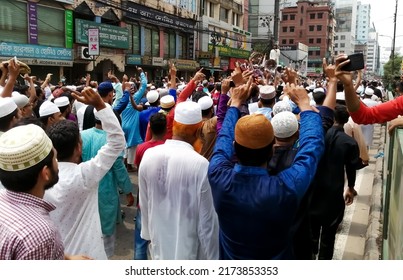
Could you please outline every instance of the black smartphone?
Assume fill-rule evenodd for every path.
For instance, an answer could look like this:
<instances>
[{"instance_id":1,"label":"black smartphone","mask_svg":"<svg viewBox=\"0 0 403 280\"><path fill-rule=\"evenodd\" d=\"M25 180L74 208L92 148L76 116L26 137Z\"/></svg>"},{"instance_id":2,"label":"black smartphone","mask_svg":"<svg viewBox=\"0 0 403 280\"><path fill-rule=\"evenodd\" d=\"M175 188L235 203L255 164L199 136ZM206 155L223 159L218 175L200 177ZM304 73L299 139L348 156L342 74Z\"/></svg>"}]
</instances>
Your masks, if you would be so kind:
<instances>
[{"instance_id":1,"label":"black smartphone","mask_svg":"<svg viewBox=\"0 0 403 280\"><path fill-rule=\"evenodd\" d=\"M346 71L354 71L364 69L364 65L365 66L363 53L357 53L349 55L347 59L351 60L350 61L350 62L342 67L341 70Z\"/></svg>"},{"instance_id":2,"label":"black smartphone","mask_svg":"<svg viewBox=\"0 0 403 280\"><path fill-rule=\"evenodd\" d=\"M235 87L235 85L234 81L231 80L230 83L230 88Z\"/></svg>"}]
</instances>

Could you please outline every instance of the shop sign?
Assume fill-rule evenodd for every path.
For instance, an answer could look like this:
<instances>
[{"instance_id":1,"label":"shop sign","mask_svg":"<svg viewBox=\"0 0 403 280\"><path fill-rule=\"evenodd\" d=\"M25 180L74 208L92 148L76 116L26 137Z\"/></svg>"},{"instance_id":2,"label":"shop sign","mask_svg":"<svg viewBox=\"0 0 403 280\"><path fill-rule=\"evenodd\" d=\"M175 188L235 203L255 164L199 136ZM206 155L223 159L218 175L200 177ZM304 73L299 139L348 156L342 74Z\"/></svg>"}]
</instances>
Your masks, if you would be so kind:
<instances>
[{"instance_id":1,"label":"shop sign","mask_svg":"<svg viewBox=\"0 0 403 280\"><path fill-rule=\"evenodd\" d=\"M118 27L106 24L102 24L90 21L79 19L75 20L76 39L76 43L88 45L88 29L99 29L99 42L100 46L105 47L112 48L125 49L129 49L129 32L127 28Z\"/></svg>"},{"instance_id":2,"label":"shop sign","mask_svg":"<svg viewBox=\"0 0 403 280\"><path fill-rule=\"evenodd\" d=\"M73 48L73 11L69 10L65 10L65 43L66 48Z\"/></svg>"},{"instance_id":3,"label":"shop sign","mask_svg":"<svg viewBox=\"0 0 403 280\"><path fill-rule=\"evenodd\" d=\"M227 46L218 45L214 47L219 50L219 56L228 57L245 58L249 58L250 55L250 51L245 50L241 49L231 48ZM212 52L213 48L213 46L212 44L208 44L208 48L209 52Z\"/></svg>"},{"instance_id":4,"label":"shop sign","mask_svg":"<svg viewBox=\"0 0 403 280\"><path fill-rule=\"evenodd\" d=\"M167 13L161 12L155 9L150 8L133 2L127 1L126 12L125 17L138 20L139 19L145 19L151 21L157 25L165 25L178 29L183 29L188 32L193 32L195 21L177 17Z\"/></svg>"},{"instance_id":5,"label":"shop sign","mask_svg":"<svg viewBox=\"0 0 403 280\"><path fill-rule=\"evenodd\" d=\"M73 53L72 49L54 47L46 46L35 45L21 44L7 43L3 42L5 43L0 43L0 56L8 57L10 58L16 56L17 59L22 58L30 58L52 60L68 60L73 61Z\"/></svg>"},{"instance_id":6,"label":"shop sign","mask_svg":"<svg viewBox=\"0 0 403 280\"><path fill-rule=\"evenodd\" d=\"M72 67L73 65L73 61L54 60L46 59L38 59L32 58L34 59L28 58L18 58L18 60L27 64L28 65L32 65L51 66L61 66ZM9 57L0 57L0 60L5 60L9 59Z\"/></svg>"},{"instance_id":7,"label":"shop sign","mask_svg":"<svg viewBox=\"0 0 403 280\"><path fill-rule=\"evenodd\" d=\"M28 43L31 44L38 44L38 33L37 14L37 4L33 2L27 2L28 18Z\"/></svg>"},{"instance_id":8,"label":"shop sign","mask_svg":"<svg viewBox=\"0 0 403 280\"><path fill-rule=\"evenodd\" d=\"M197 61L191 60L176 59L172 59L168 61L170 64L174 63L176 68L179 70L195 70L200 67L200 65Z\"/></svg>"},{"instance_id":9,"label":"shop sign","mask_svg":"<svg viewBox=\"0 0 403 280\"><path fill-rule=\"evenodd\" d=\"M152 65L155 66L164 66L166 65L166 61L163 61L165 60L161 57L153 57L152 60Z\"/></svg>"},{"instance_id":10,"label":"shop sign","mask_svg":"<svg viewBox=\"0 0 403 280\"><path fill-rule=\"evenodd\" d=\"M138 55L127 55L126 58L126 64L129 65L141 65L142 63L142 56Z\"/></svg>"},{"instance_id":11,"label":"shop sign","mask_svg":"<svg viewBox=\"0 0 403 280\"><path fill-rule=\"evenodd\" d=\"M206 52L200 51L198 54L198 58L201 59L207 59L212 58L212 53L210 52Z\"/></svg>"},{"instance_id":12,"label":"shop sign","mask_svg":"<svg viewBox=\"0 0 403 280\"><path fill-rule=\"evenodd\" d=\"M146 55L142 57L142 64L145 65L152 65L152 57Z\"/></svg>"}]
</instances>

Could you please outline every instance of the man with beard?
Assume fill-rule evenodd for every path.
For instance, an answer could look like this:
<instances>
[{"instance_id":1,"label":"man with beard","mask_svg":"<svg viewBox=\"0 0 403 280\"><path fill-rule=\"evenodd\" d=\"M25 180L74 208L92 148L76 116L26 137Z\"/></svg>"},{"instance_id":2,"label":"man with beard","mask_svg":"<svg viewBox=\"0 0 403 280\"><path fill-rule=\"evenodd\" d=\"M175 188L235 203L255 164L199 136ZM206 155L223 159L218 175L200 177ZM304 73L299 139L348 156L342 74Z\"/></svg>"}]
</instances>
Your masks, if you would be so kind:
<instances>
[{"instance_id":1,"label":"man with beard","mask_svg":"<svg viewBox=\"0 0 403 280\"><path fill-rule=\"evenodd\" d=\"M58 207L50 216L52 220L58 222L58 226L66 251L70 253L82 252L95 259L107 259L102 236L100 217L98 209L98 187L101 180L110 169L124 149L125 143L124 135L119 123L111 107L107 107L100 95L87 87L79 96L73 93L73 97L79 101L92 106L98 111L94 114L101 121L103 129L107 135L107 142L90 161L81 162L82 152L82 142L77 124L68 120L64 120L51 126L47 133L57 151L57 155L60 171L60 180L54 187L46 192L44 198Z\"/></svg>"},{"instance_id":2,"label":"man with beard","mask_svg":"<svg viewBox=\"0 0 403 280\"><path fill-rule=\"evenodd\" d=\"M173 125L173 136L163 144L149 149L145 152L139 168L139 180L140 202L142 214L141 231L141 237L146 240L150 240L150 251L152 259L218 259L218 222L216 213L214 209L211 189L207 177L208 161L198 153L199 149L195 148L198 139L197 133L202 124L202 115L200 105L191 101L176 104Z\"/></svg>"},{"instance_id":3,"label":"man with beard","mask_svg":"<svg viewBox=\"0 0 403 280\"><path fill-rule=\"evenodd\" d=\"M14 259L29 260L52 259L56 260L76 258L85 259L86 257L64 255L64 247L56 226L48 216L56 207L43 199L45 191L58 182L58 164L56 158L56 153L51 141L40 126L31 124L10 129L0 137L0 180L6 189L0 191L0 260L10 260Z\"/></svg>"}]
</instances>

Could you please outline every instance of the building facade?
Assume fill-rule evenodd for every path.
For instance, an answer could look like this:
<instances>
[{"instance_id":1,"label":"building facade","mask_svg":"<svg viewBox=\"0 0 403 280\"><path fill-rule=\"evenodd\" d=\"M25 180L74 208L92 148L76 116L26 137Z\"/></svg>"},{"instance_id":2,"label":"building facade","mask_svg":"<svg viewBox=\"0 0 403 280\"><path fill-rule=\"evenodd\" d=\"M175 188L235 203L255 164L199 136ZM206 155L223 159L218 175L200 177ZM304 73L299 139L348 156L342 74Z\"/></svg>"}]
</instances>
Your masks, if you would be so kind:
<instances>
[{"instance_id":1,"label":"building facade","mask_svg":"<svg viewBox=\"0 0 403 280\"><path fill-rule=\"evenodd\" d=\"M320 76L322 73L322 57L331 57L333 54L333 41L335 29L335 22L331 5L327 2L298 1L296 6L288 7L281 9L281 15L279 35L279 41L280 49L284 50L294 48L300 43L304 45L308 46L308 53L307 76ZM287 60L285 64L289 64Z\"/></svg>"},{"instance_id":2,"label":"building facade","mask_svg":"<svg viewBox=\"0 0 403 280\"><path fill-rule=\"evenodd\" d=\"M357 4L357 0L335 0L335 15L337 23L335 42L335 54L343 53L350 54L354 53L355 48L356 36Z\"/></svg>"}]
</instances>

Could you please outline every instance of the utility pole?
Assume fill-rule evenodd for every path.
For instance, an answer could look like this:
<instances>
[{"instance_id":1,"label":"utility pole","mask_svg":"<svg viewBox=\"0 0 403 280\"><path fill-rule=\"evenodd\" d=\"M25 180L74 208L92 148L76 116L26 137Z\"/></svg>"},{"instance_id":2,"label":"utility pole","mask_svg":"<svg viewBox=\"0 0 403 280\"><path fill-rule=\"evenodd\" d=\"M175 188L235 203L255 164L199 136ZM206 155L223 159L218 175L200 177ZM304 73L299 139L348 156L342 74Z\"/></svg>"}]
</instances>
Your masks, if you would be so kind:
<instances>
[{"instance_id":1,"label":"utility pole","mask_svg":"<svg viewBox=\"0 0 403 280\"><path fill-rule=\"evenodd\" d=\"M394 79L395 65L394 61L395 55L395 48L396 30L396 22L397 14L398 4L398 0L396 0L396 3L394 17L394 32L392 40L392 46L391 55L390 59L392 60L392 79Z\"/></svg>"},{"instance_id":2,"label":"utility pole","mask_svg":"<svg viewBox=\"0 0 403 280\"><path fill-rule=\"evenodd\" d=\"M274 38L275 43L278 43L278 37L279 23L280 5L280 0L275 0L274 3L274 28L273 32Z\"/></svg>"}]
</instances>

